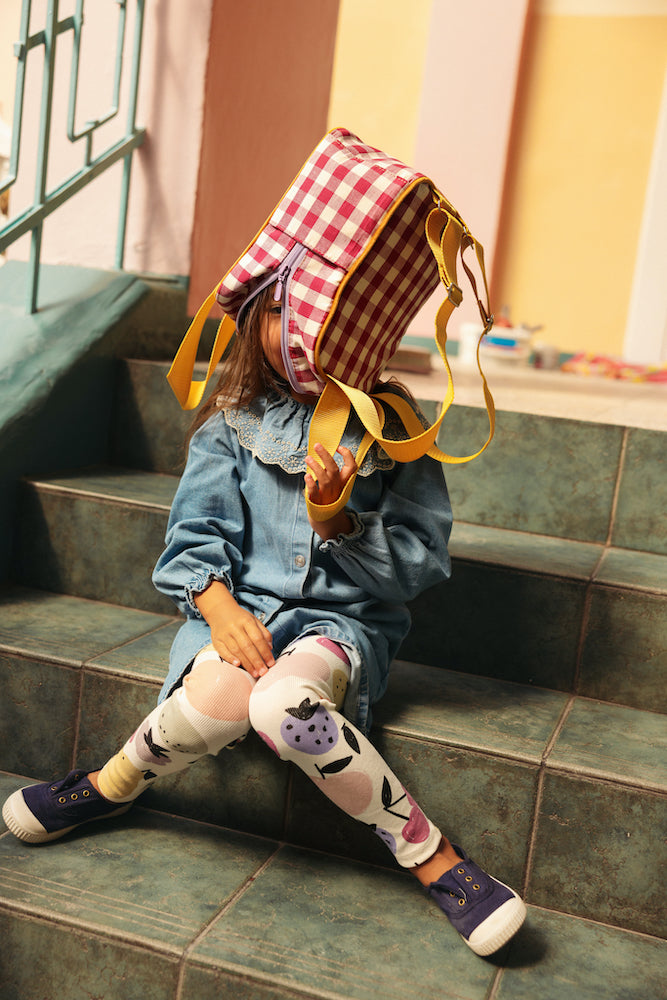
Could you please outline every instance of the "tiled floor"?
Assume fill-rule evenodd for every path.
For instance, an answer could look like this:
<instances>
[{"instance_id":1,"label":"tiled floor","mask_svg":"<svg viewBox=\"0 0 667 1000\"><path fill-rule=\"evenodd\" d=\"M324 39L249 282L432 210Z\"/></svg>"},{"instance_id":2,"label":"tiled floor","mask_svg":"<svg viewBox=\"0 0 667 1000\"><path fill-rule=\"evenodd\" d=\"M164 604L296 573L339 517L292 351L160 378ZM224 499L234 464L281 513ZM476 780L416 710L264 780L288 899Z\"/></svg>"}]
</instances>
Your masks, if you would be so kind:
<instances>
[{"instance_id":1,"label":"tiled floor","mask_svg":"<svg viewBox=\"0 0 667 1000\"><path fill-rule=\"evenodd\" d=\"M247 1000L312 999L401 1000L408 995L437 1000L558 1000L664 1000L667 942L530 906L527 923L511 946L491 959L481 960L463 945L442 914L407 874L372 867L138 809L126 817L93 827L47 847L27 847L8 835L0 836L0 925L3 929L3 997L83 1000L94 994L112 1000L135 996L148 1000L212 1000L229 995ZM7 794L18 781L0 776L0 793ZM54 953L60 957L55 966L43 958Z\"/></svg>"}]
</instances>

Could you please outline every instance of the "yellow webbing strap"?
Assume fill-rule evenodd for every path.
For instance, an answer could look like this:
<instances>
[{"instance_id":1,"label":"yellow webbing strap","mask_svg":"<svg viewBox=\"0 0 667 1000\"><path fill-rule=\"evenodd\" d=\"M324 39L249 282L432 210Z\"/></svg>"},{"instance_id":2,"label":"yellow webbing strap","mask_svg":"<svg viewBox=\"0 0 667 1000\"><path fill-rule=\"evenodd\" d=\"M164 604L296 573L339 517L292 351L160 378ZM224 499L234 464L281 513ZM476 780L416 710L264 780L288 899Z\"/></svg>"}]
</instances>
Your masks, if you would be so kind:
<instances>
[{"instance_id":1,"label":"yellow webbing strap","mask_svg":"<svg viewBox=\"0 0 667 1000\"><path fill-rule=\"evenodd\" d=\"M349 415L350 403L333 382L327 384L318 401L311 423L311 432L309 440L309 455L317 459L314 449L314 444L319 443L333 456L340 444ZM304 489L304 494L309 514L317 521L326 521L339 512L345 505L350 497L356 476L356 472L347 482L341 494L335 502L327 505L317 504L310 500ZM366 431L357 449L354 459L359 469L365 456L375 439L371 432ZM382 430L384 423L384 412L379 401L366 397L373 410L373 419ZM320 433L313 436L312 427L317 414L317 428Z\"/></svg>"},{"instance_id":2,"label":"yellow webbing strap","mask_svg":"<svg viewBox=\"0 0 667 1000\"><path fill-rule=\"evenodd\" d=\"M459 251L474 246L483 279L488 304L488 294L482 246L470 235L456 216L439 206L429 213L426 224L426 236L438 266L439 275L448 293L437 313L435 339L447 373L447 389L438 417L430 427L424 429L409 403L393 393L370 396L329 376L311 423L308 454L313 454L314 443L321 442L332 455L338 446L351 409L355 410L366 430L365 441L368 436L379 443L385 452L396 461L408 462L426 455L448 464L459 464L472 460L484 451L492 439L495 431L495 406L479 360L479 343L477 351L477 363L482 379L484 397L489 420L489 436L478 452L464 456L452 456L442 451L435 443L442 422L454 398L453 380L446 351L447 325L452 312L462 302L462 294L457 284L456 262ZM396 441L383 437L383 419L380 423L378 404L380 400L391 405L398 415L410 436L407 440ZM337 503L320 508L307 502L312 516L318 520L326 520L342 509L350 495L354 480L352 476ZM474 277L467 266L463 263L476 297L486 332L490 329L492 319L479 298Z\"/></svg>"},{"instance_id":3,"label":"yellow webbing strap","mask_svg":"<svg viewBox=\"0 0 667 1000\"><path fill-rule=\"evenodd\" d=\"M167 379L182 408L188 410L196 408L200 403L207 384L214 370L221 358L234 332L235 322L225 314L219 324L209 361L206 376L202 381L194 381L193 376L198 347L204 324L215 301L217 285L201 306L188 329L172 363Z\"/></svg>"}]
</instances>

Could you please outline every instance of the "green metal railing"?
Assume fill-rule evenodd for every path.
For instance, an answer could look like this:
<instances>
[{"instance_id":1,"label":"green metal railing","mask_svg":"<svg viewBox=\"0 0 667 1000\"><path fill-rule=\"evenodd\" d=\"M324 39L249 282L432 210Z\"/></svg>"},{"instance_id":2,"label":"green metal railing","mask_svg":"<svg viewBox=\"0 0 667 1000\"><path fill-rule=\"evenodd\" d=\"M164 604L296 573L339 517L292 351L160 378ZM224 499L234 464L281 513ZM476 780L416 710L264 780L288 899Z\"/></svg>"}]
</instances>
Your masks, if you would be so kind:
<instances>
[{"instance_id":1,"label":"green metal railing","mask_svg":"<svg viewBox=\"0 0 667 1000\"><path fill-rule=\"evenodd\" d=\"M59 0L48 0L45 29L30 34L32 0L23 0L19 41L14 45L17 67L9 175L0 186L0 194L9 189L18 179L27 64L30 51L42 46L44 53L41 104L35 175L35 193L32 205L0 230L0 252L28 233L32 233L28 279L27 310L32 313L36 311L42 238L44 220L69 199L103 172L120 161L124 161L120 200L120 209L115 262L119 270L123 265L132 153L143 141L146 130L136 127L136 116L145 0L134 0L136 9L125 135L104 151L93 157L93 139L95 131L119 114L127 15L127 0L112 0L119 8L115 70L111 108L100 117L89 121L78 132L75 126L82 34L84 19L84 0L77 0L74 15L59 19ZM66 32L73 32L67 129L67 137L71 143L84 141L83 166L54 189L47 192L47 176L50 143L57 39Z\"/></svg>"}]
</instances>

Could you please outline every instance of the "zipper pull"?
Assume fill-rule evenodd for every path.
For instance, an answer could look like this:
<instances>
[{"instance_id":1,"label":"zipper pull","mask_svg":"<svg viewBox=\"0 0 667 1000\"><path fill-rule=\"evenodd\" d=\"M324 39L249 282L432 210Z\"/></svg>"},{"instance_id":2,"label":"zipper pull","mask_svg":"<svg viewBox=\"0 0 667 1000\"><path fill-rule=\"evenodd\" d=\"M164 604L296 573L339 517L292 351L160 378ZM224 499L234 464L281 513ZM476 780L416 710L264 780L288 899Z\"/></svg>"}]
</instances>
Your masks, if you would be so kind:
<instances>
[{"instance_id":1,"label":"zipper pull","mask_svg":"<svg viewBox=\"0 0 667 1000\"><path fill-rule=\"evenodd\" d=\"M290 253L280 269L278 273L278 276L274 292L273 299L276 303L282 299L285 285L291 273L292 267L289 257L294 255Z\"/></svg>"}]
</instances>

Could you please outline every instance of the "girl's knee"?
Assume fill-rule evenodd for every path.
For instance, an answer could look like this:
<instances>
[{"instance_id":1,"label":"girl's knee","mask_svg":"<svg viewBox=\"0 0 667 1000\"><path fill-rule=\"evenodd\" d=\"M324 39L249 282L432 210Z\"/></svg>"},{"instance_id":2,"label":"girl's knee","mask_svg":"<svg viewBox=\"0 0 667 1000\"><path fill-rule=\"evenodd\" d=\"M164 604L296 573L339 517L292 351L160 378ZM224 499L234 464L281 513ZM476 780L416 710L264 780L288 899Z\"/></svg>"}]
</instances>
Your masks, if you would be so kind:
<instances>
[{"instance_id":1,"label":"girl's knee","mask_svg":"<svg viewBox=\"0 0 667 1000\"><path fill-rule=\"evenodd\" d=\"M207 647L196 658L192 669L183 682L184 694L190 706L203 715L213 719L229 721L238 721L247 720L249 727L249 700L253 689L254 681L246 671L223 661L211 647Z\"/></svg>"}]
</instances>

